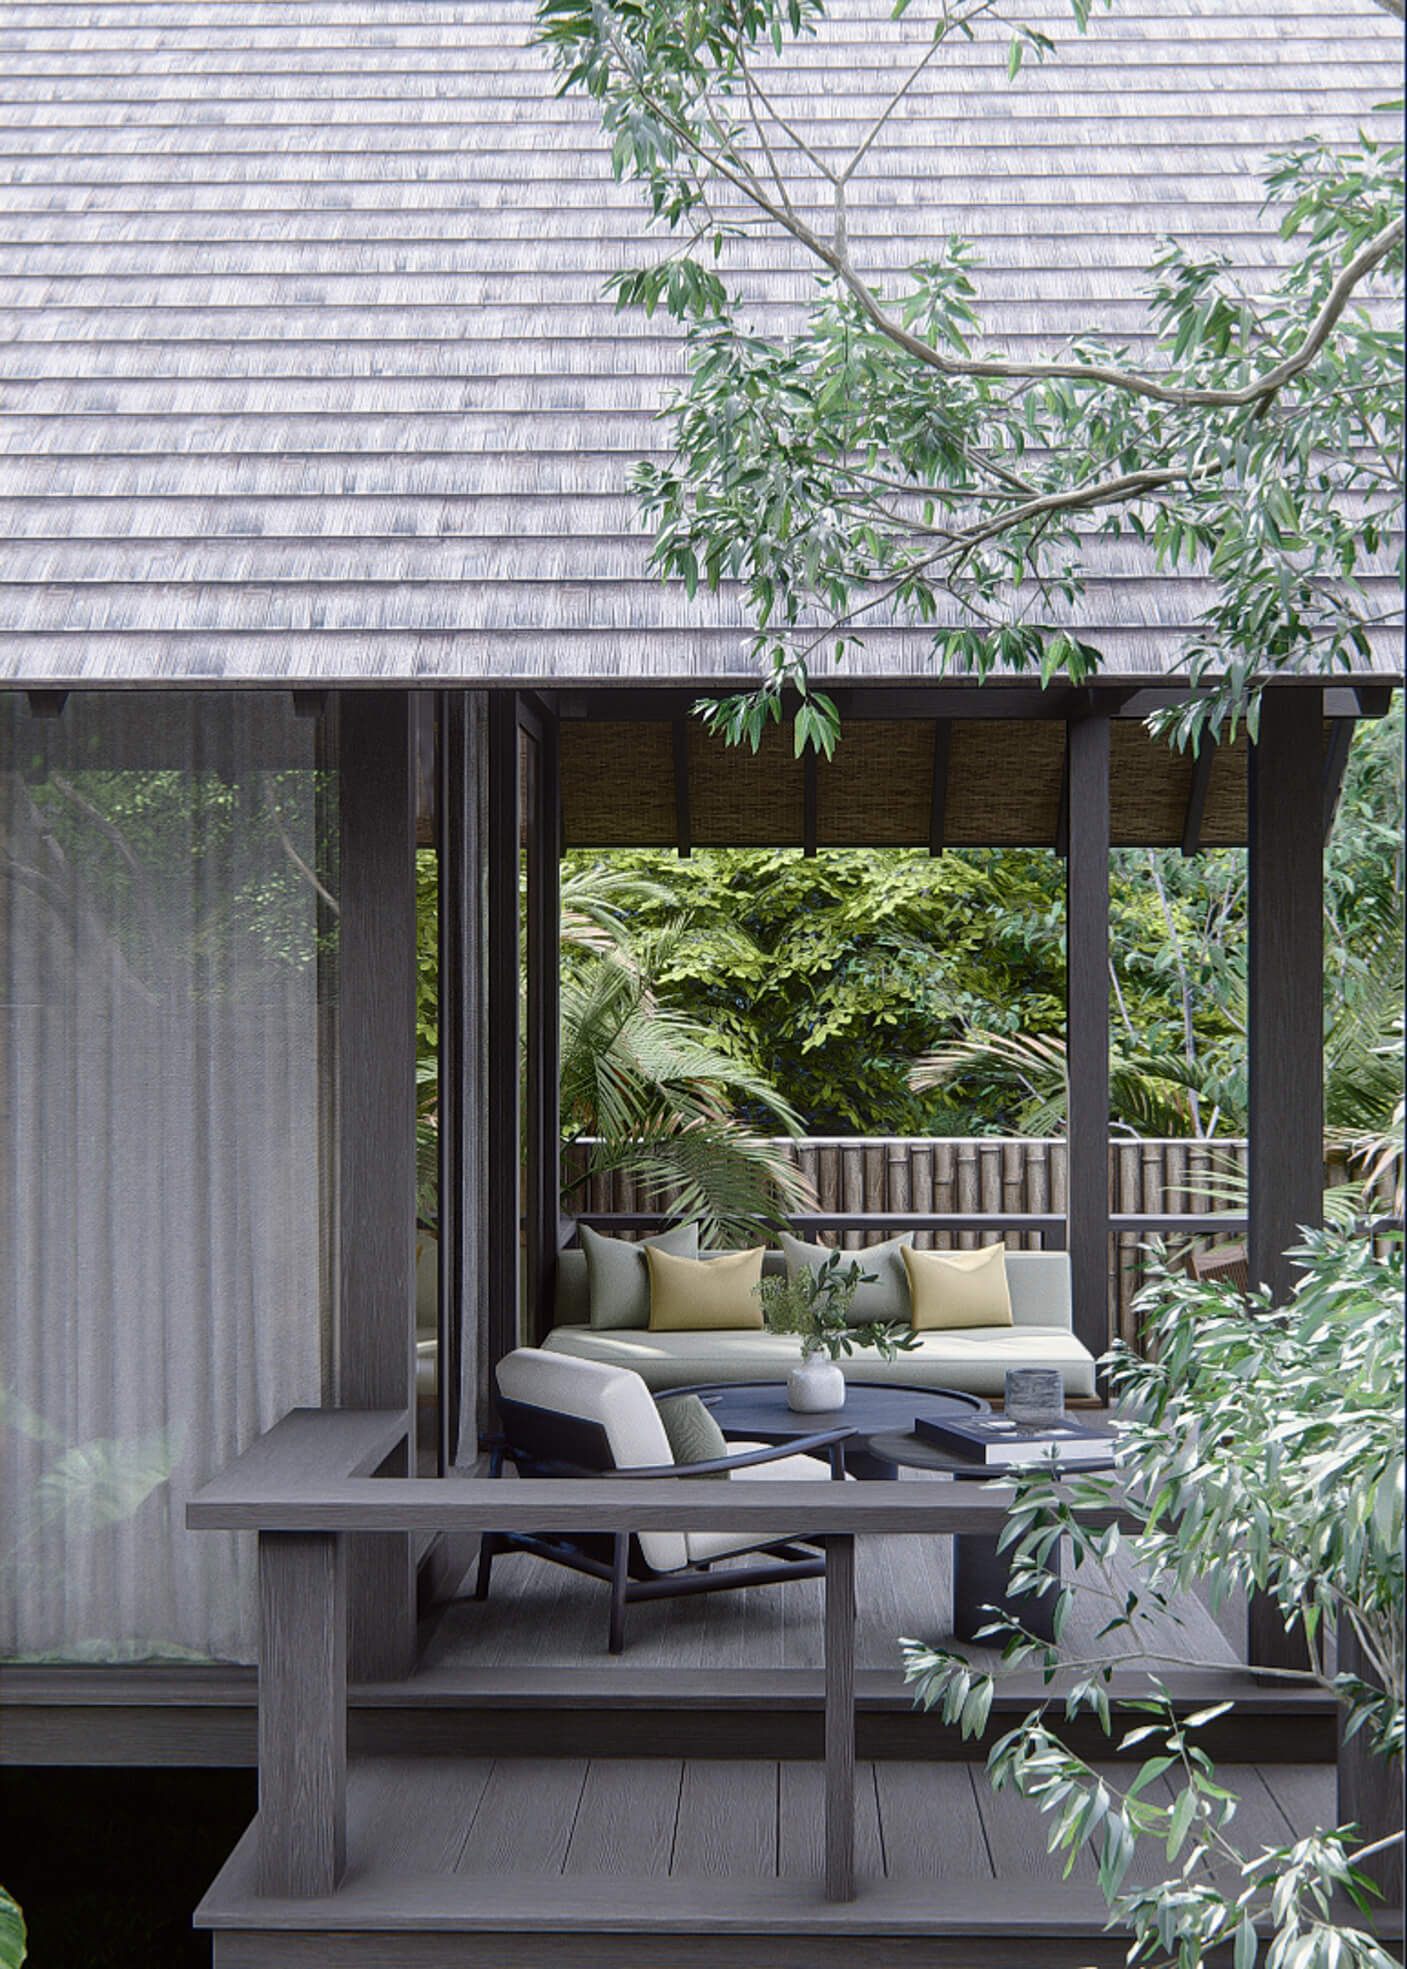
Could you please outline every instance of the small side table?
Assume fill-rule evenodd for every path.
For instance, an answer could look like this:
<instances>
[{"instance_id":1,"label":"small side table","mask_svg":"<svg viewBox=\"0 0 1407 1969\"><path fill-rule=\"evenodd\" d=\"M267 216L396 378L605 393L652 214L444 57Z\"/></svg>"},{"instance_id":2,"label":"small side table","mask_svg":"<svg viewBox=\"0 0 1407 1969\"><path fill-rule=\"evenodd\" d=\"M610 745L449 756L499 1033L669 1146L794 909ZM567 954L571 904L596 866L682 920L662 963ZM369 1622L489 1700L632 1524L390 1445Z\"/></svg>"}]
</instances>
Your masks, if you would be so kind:
<instances>
[{"instance_id":1,"label":"small side table","mask_svg":"<svg viewBox=\"0 0 1407 1969\"><path fill-rule=\"evenodd\" d=\"M993 1616L986 1609L996 1609L1019 1622L1040 1639L1052 1642L1054 1613L1060 1578L1059 1545L1046 1558L1047 1569L1055 1576L1056 1589L1038 1598L1010 1593L1010 1552L998 1549L998 1535L962 1533L954 1535L953 1628L957 1638L971 1643ZM935 1472L959 1480L990 1479L1003 1474L952 1455L909 1432L873 1435L868 1446L872 1454L898 1465Z\"/></svg>"}]
</instances>

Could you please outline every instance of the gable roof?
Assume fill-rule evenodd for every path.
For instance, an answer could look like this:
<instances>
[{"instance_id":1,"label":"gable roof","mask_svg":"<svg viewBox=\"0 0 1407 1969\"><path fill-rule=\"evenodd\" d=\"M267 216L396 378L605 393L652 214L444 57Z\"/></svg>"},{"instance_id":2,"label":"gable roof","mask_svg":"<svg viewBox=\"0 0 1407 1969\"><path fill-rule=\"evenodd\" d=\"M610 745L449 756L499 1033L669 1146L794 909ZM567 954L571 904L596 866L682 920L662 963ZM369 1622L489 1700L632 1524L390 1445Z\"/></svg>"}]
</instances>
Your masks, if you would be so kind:
<instances>
[{"instance_id":1,"label":"gable roof","mask_svg":"<svg viewBox=\"0 0 1407 1969\"><path fill-rule=\"evenodd\" d=\"M679 336L662 317L618 316L600 291L607 273L642 256L639 193L614 183L591 103L558 96L523 0L0 0L0 681L720 680L748 673L736 596L694 603L652 578L627 479L632 461L663 443L655 415L679 369ZM852 249L865 270L899 269L954 228L976 238L987 265L978 290L997 334L1033 352L1092 320L1136 342L1144 318L1138 290L1157 238L1170 231L1228 249L1252 279L1267 250L1258 173L1264 154L1309 131L1348 138L1398 82L1398 30L1370 0L1133 0L1078 37L1066 13L1052 19L1060 53L1007 87L1000 37L937 64L876 145L851 218ZM833 35L795 58L794 105L820 142L842 143L926 31L913 15L891 24L889 0L840 0ZM1195 576L1156 577L1129 544L1109 547L1079 619L1116 674L1161 675L1206 592ZM761 310L801 303L810 277L783 242L740 247ZM852 676L924 674L927 637L877 634L846 666Z\"/></svg>"}]
</instances>

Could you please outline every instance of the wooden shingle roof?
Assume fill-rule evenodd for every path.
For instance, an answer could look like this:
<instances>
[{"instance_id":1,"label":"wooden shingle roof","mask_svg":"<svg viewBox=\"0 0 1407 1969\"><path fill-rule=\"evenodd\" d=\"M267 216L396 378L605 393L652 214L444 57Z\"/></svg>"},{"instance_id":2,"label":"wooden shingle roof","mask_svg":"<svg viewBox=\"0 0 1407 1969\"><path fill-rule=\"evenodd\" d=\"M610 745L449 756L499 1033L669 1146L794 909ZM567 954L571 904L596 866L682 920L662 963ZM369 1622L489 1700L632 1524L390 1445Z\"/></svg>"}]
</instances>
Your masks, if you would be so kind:
<instances>
[{"instance_id":1,"label":"wooden shingle roof","mask_svg":"<svg viewBox=\"0 0 1407 1969\"><path fill-rule=\"evenodd\" d=\"M736 597L694 603L652 578L627 479L632 462L663 442L656 414L679 369L678 335L661 316L618 315L600 290L607 273L642 256L639 194L614 182L591 104L561 97L518 0L0 0L0 682L726 679L747 673ZM1307 131L1349 139L1398 84L1399 29L1369 0L1132 0L1079 37L1065 12L1051 15L1060 53L1006 86L1004 38L953 50L886 128L852 204L851 247L865 271L899 270L953 229L975 237L986 261L978 292L995 334L1033 354L1092 322L1137 344L1144 268L1166 232L1227 249L1253 282L1275 243L1259 213L1263 156ZM925 32L919 10L892 24L889 0L839 0L832 34L797 54L787 99L820 145L851 142ZM1162 675L1207 592L1197 578L1156 576L1131 543L1108 545L1079 620L1117 674ZM761 319L805 299L810 275L785 244L758 239L737 250ZM926 637L876 634L847 664L853 676L924 673Z\"/></svg>"}]
</instances>

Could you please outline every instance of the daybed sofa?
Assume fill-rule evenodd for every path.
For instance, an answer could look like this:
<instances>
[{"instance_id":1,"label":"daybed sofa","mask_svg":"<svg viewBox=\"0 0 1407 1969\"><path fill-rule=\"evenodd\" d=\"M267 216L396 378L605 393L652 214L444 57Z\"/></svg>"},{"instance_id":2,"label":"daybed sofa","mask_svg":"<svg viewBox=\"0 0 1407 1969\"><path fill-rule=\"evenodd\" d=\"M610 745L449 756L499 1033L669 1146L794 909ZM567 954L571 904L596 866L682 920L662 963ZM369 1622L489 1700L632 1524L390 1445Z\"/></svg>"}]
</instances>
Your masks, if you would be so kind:
<instances>
[{"instance_id":1,"label":"daybed sofa","mask_svg":"<svg viewBox=\"0 0 1407 1969\"><path fill-rule=\"evenodd\" d=\"M1095 1359L1073 1334L1070 1262L1065 1252L1007 1252L1006 1263L1013 1325L924 1332L918 1348L886 1362L872 1349L860 1349L840 1362L847 1379L951 1388L987 1397L1002 1397L1006 1369L1017 1366L1055 1367L1061 1372L1067 1398L1095 1396ZM653 1331L637 1328L600 1328L591 1326L586 1257L579 1249L559 1253L555 1282L554 1325L541 1344L547 1350L634 1369L653 1391L705 1382L783 1378L800 1357L795 1337L754 1330ZM782 1252L769 1251L763 1259L763 1275L786 1275Z\"/></svg>"}]
</instances>

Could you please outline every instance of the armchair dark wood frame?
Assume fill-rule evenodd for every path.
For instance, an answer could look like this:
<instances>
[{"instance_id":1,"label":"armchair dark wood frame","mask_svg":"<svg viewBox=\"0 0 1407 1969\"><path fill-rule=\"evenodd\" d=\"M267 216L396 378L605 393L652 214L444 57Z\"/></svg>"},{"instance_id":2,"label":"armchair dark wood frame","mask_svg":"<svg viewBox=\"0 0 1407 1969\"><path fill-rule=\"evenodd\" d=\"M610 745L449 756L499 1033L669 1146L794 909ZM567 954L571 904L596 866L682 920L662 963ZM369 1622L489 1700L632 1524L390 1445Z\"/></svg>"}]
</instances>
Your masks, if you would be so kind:
<instances>
[{"instance_id":1,"label":"armchair dark wood frame","mask_svg":"<svg viewBox=\"0 0 1407 1969\"><path fill-rule=\"evenodd\" d=\"M776 1563L733 1568L715 1575L707 1559L668 1573L659 1573L645 1561L637 1535L624 1531L592 1536L487 1532L482 1533L474 1598L488 1599L494 1558L507 1551L526 1551L610 1584L608 1650L613 1656L624 1652L626 1610L632 1603L825 1576L825 1556L803 1549L802 1542L785 1537L752 1549L772 1554ZM504 1432L489 1441L490 1477L501 1477L507 1461L525 1478L575 1478L608 1475L631 1479L681 1476L705 1479L803 1454L826 1453L833 1481L844 1478L843 1444L854 1431L841 1427L776 1445L698 1463L620 1469L615 1465L605 1428L597 1422L500 1398L496 1401ZM663 1392L658 1400L673 1399L687 1390Z\"/></svg>"}]
</instances>

